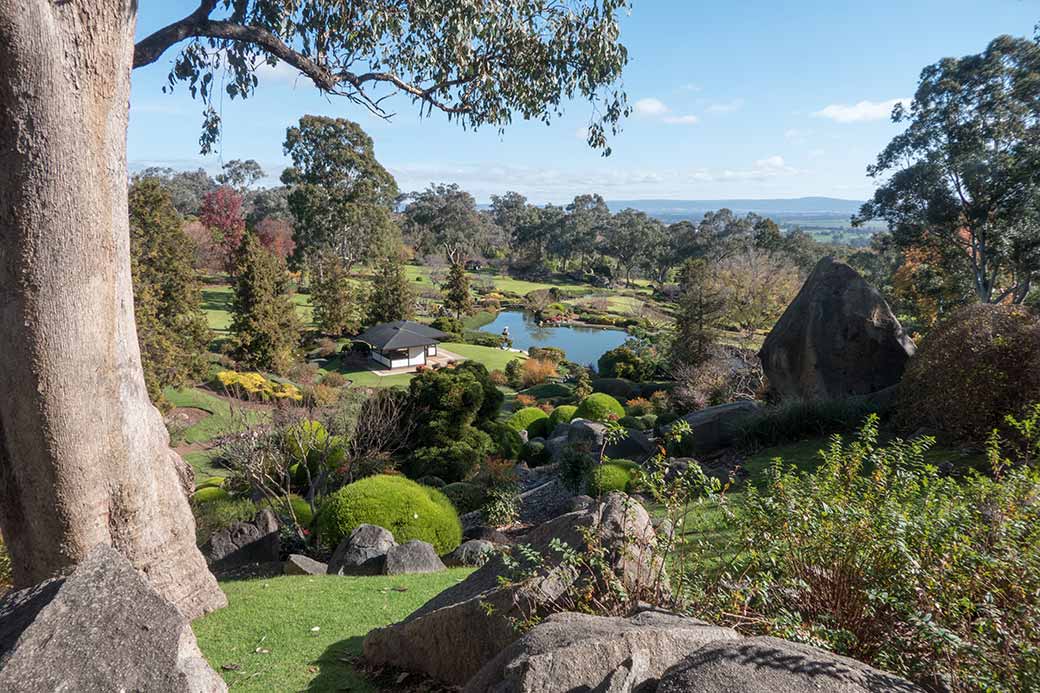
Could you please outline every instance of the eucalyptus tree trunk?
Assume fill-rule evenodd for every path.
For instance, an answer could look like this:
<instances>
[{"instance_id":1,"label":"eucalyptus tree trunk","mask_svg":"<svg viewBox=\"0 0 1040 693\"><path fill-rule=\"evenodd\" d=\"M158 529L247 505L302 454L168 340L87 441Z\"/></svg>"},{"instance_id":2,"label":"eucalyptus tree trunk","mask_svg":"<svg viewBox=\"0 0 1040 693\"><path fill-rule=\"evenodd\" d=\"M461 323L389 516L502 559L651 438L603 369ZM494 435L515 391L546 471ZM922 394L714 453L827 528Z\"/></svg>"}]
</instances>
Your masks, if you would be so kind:
<instances>
[{"instance_id":1,"label":"eucalyptus tree trunk","mask_svg":"<svg viewBox=\"0 0 1040 693\"><path fill-rule=\"evenodd\" d=\"M161 418L146 394L134 319L129 250L126 144L136 0L0 0L0 527L12 558L17 585L29 585L65 570L99 543L111 544L127 556L152 584L187 616L193 617L227 603L195 545L194 520L178 481L177 462Z\"/></svg>"}]
</instances>

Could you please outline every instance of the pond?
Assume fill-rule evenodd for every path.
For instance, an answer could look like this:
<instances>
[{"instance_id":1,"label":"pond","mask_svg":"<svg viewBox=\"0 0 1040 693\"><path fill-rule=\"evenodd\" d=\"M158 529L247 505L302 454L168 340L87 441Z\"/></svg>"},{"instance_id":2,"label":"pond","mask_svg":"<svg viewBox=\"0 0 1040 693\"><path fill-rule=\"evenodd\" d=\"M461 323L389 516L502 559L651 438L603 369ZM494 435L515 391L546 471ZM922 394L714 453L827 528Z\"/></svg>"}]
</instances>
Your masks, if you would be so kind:
<instances>
[{"instance_id":1,"label":"pond","mask_svg":"<svg viewBox=\"0 0 1040 693\"><path fill-rule=\"evenodd\" d=\"M514 347L526 351L532 347L544 347L551 346L563 349L568 360L584 365L595 365L602 354L624 343L628 338L627 332L619 330L577 326L539 327L531 314L519 311L506 311L498 314L494 321L480 328L483 331L500 335L507 326Z\"/></svg>"}]
</instances>

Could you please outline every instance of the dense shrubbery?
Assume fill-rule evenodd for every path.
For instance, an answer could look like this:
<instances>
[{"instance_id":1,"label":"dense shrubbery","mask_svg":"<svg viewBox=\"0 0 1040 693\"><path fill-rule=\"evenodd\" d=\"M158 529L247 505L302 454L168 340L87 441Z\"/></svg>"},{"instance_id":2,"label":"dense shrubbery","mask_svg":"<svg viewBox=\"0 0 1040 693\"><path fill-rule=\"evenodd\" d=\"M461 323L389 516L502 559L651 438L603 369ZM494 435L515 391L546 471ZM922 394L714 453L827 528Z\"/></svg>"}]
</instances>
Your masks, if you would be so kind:
<instances>
[{"instance_id":1,"label":"dense shrubbery","mask_svg":"<svg viewBox=\"0 0 1040 693\"><path fill-rule=\"evenodd\" d=\"M620 400L628 400L637 394L639 389L636 384L626 379L614 378L597 378L591 380L590 385L595 392L607 394Z\"/></svg>"},{"instance_id":2,"label":"dense shrubbery","mask_svg":"<svg viewBox=\"0 0 1040 693\"><path fill-rule=\"evenodd\" d=\"M973 472L961 480L943 474L923 456L932 441L927 438L878 446L877 417L870 417L854 443L847 445L836 437L814 473L801 473L776 461L767 488L748 490L742 510L729 518L738 528L736 543L719 550L736 552L716 572L708 566L687 585L700 616L733 623L741 628L819 645L945 690L1025 691L1040 686L1040 507L1040 476L1035 455L1040 449L1040 409L1038 405L1024 421L1008 420L1022 451L1032 449L1034 458L1019 454L1008 460L1000 450L998 437L990 438L991 477Z\"/></svg>"},{"instance_id":3,"label":"dense shrubbery","mask_svg":"<svg viewBox=\"0 0 1040 693\"><path fill-rule=\"evenodd\" d=\"M518 431L524 430L528 432L529 437L545 437L549 417L543 410L536 407L525 407L515 412L508 421L509 425Z\"/></svg>"},{"instance_id":4,"label":"dense shrubbery","mask_svg":"<svg viewBox=\"0 0 1040 693\"><path fill-rule=\"evenodd\" d=\"M508 424L495 422L487 426L488 431L497 449L498 454L504 458L509 459L515 459L519 456L524 443L517 429Z\"/></svg>"},{"instance_id":5,"label":"dense shrubbery","mask_svg":"<svg viewBox=\"0 0 1040 693\"><path fill-rule=\"evenodd\" d=\"M191 506L195 519L197 543L201 545L207 541L213 533L235 522L250 520L257 513L257 507L253 502L246 498L235 499L227 498L225 493L223 499L200 502L193 499Z\"/></svg>"},{"instance_id":6,"label":"dense shrubbery","mask_svg":"<svg viewBox=\"0 0 1040 693\"><path fill-rule=\"evenodd\" d=\"M556 364L548 360L529 358L523 362L521 369L520 382L521 386L525 388L529 388L543 384L549 379L557 376L557 371Z\"/></svg>"},{"instance_id":7,"label":"dense shrubbery","mask_svg":"<svg viewBox=\"0 0 1040 693\"><path fill-rule=\"evenodd\" d=\"M459 514L463 514L480 509L486 500L486 492L484 488L477 484L466 482L456 482L447 485L441 489L457 510Z\"/></svg>"},{"instance_id":8,"label":"dense shrubbery","mask_svg":"<svg viewBox=\"0 0 1040 693\"><path fill-rule=\"evenodd\" d=\"M604 393L595 393L582 400L574 414L574 418L580 418L595 421L603 422L613 419L619 419L625 415L624 407L613 397Z\"/></svg>"},{"instance_id":9,"label":"dense shrubbery","mask_svg":"<svg viewBox=\"0 0 1040 693\"><path fill-rule=\"evenodd\" d=\"M530 441L524 445L519 458L530 467L534 468L546 464L550 461L550 455L543 442L537 441Z\"/></svg>"},{"instance_id":10,"label":"dense shrubbery","mask_svg":"<svg viewBox=\"0 0 1040 693\"><path fill-rule=\"evenodd\" d=\"M335 546L360 524L372 524L389 529L399 543L417 539L431 543L440 555L450 552L461 543L462 530L455 508L446 495L435 489L422 486L404 477L381 475L367 478L348 485L327 497L319 511L316 521L321 539L326 545Z\"/></svg>"},{"instance_id":11,"label":"dense shrubbery","mask_svg":"<svg viewBox=\"0 0 1040 693\"><path fill-rule=\"evenodd\" d=\"M882 414L872 402L860 397L837 400L788 400L776 405L765 406L743 418L735 427L735 435L738 445L745 450L756 450L802 439L852 431L871 413Z\"/></svg>"},{"instance_id":12,"label":"dense shrubbery","mask_svg":"<svg viewBox=\"0 0 1040 693\"><path fill-rule=\"evenodd\" d=\"M1040 400L1040 316L1025 307L976 304L960 309L927 334L914 358L910 361L900 387L899 419L907 427L927 426L967 439L981 440L999 423L1004 412L1019 410L1028 403Z\"/></svg>"},{"instance_id":13,"label":"dense shrubbery","mask_svg":"<svg viewBox=\"0 0 1040 693\"><path fill-rule=\"evenodd\" d=\"M229 394L241 399L266 401L279 400L302 401L302 394L296 386L287 382L276 382L268 379L258 372L241 372L224 370L217 373L215 378L216 384Z\"/></svg>"},{"instance_id":14,"label":"dense shrubbery","mask_svg":"<svg viewBox=\"0 0 1040 693\"><path fill-rule=\"evenodd\" d=\"M639 352L627 346L620 346L603 354L598 361L598 372L602 377L611 378L622 378L638 382L651 379L656 369L656 364Z\"/></svg>"},{"instance_id":15,"label":"dense shrubbery","mask_svg":"<svg viewBox=\"0 0 1040 693\"><path fill-rule=\"evenodd\" d=\"M532 359L549 361L557 365L561 364L567 359L563 349L556 347L531 347L528 351L528 355Z\"/></svg>"}]
</instances>

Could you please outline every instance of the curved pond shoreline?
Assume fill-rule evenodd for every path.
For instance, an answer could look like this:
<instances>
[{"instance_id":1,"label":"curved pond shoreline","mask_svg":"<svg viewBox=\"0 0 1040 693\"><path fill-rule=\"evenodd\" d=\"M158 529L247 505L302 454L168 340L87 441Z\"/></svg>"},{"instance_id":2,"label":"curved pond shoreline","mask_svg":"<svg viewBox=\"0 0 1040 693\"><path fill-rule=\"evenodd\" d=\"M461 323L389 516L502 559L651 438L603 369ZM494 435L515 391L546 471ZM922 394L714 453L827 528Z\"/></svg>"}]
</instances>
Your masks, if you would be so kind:
<instances>
[{"instance_id":1,"label":"curved pond shoreline","mask_svg":"<svg viewBox=\"0 0 1040 693\"><path fill-rule=\"evenodd\" d=\"M497 315L493 321L481 327L480 331L501 335L504 328L508 327L513 346L526 352L532 347L557 347L563 349L568 359L583 365L595 365L602 354L624 343L629 337L626 331L606 326L585 324L574 322L550 326L539 326L533 316L521 311L503 311Z\"/></svg>"}]
</instances>

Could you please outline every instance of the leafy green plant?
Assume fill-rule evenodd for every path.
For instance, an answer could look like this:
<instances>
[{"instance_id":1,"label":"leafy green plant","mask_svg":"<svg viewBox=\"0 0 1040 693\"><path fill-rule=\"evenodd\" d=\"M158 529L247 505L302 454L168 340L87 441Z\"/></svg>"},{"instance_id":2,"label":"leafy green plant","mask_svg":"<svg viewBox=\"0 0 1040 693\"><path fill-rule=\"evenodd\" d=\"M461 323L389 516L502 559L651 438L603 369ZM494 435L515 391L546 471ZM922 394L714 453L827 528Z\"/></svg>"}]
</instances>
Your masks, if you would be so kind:
<instances>
[{"instance_id":1,"label":"leafy green plant","mask_svg":"<svg viewBox=\"0 0 1040 693\"><path fill-rule=\"evenodd\" d=\"M550 434L560 423L569 423L574 417L577 410L577 405L559 405L549 414L548 430Z\"/></svg>"},{"instance_id":2,"label":"leafy green plant","mask_svg":"<svg viewBox=\"0 0 1040 693\"><path fill-rule=\"evenodd\" d=\"M549 415L541 409L536 407L525 407L515 412L510 418L507 423L517 431L527 431L530 437L544 437L548 423L548 419Z\"/></svg>"},{"instance_id":3,"label":"leafy green plant","mask_svg":"<svg viewBox=\"0 0 1040 693\"><path fill-rule=\"evenodd\" d=\"M634 492L638 476L637 471L641 468L636 464L628 460L610 460L594 467L591 472L588 485L590 494L594 496L600 496L612 491L627 492Z\"/></svg>"},{"instance_id":4,"label":"leafy green plant","mask_svg":"<svg viewBox=\"0 0 1040 693\"><path fill-rule=\"evenodd\" d=\"M399 476L380 475L366 478L345 486L325 499L315 520L321 539L326 545L335 546L360 524L371 524L383 527L391 532L399 543L417 539L433 544L439 554L449 553L461 543L462 529L455 507L444 493Z\"/></svg>"},{"instance_id":5,"label":"leafy green plant","mask_svg":"<svg viewBox=\"0 0 1040 693\"><path fill-rule=\"evenodd\" d=\"M461 515L481 508L487 497L486 489L477 484L466 482L457 482L444 486L441 490L448 498Z\"/></svg>"},{"instance_id":6,"label":"leafy green plant","mask_svg":"<svg viewBox=\"0 0 1040 693\"><path fill-rule=\"evenodd\" d=\"M599 422L603 422L613 419L619 419L625 415L624 407L613 397L604 393L595 393L582 400L574 414L574 418L580 418Z\"/></svg>"},{"instance_id":7,"label":"leafy green plant","mask_svg":"<svg viewBox=\"0 0 1040 693\"><path fill-rule=\"evenodd\" d=\"M877 407L863 398L854 398L827 400L787 400L778 404L766 406L748 415L735 424L734 436L740 448L751 451L809 438L853 431L870 413L876 413Z\"/></svg>"}]
</instances>

